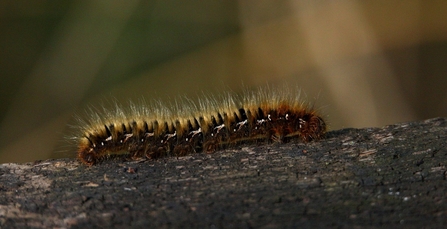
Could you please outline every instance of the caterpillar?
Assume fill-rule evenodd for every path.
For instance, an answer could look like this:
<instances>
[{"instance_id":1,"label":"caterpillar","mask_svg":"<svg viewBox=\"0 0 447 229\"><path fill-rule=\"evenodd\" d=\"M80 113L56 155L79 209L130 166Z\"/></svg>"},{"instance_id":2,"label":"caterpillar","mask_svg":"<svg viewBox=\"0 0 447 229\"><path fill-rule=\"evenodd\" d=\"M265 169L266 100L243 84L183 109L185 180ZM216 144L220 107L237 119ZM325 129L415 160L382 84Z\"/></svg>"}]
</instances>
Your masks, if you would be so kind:
<instances>
[{"instance_id":1,"label":"caterpillar","mask_svg":"<svg viewBox=\"0 0 447 229\"><path fill-rule=\"evenodd\" d=\"M299 99L299 90L293 91L286 89L271 89L267 87L251 91L247 91L241 96L226 93L219 98L213 97L206 97L195 103L188 99L184 99L175 105L165 106L160 103L150 105L136 105L131 103L127 113L117 105L115 111L91 112L89 120L81 120L80 133L76 138L78 142L77 158L86 165L93 165L101 161L107 155L112 153L127 152L130 157L134 159L145 157L149 159L154 159L164 156L182 156L199 152L211 153L219 149L245 142L256 142L260 141L273 142L286 142L293 138L297 138L305 142L322 138L326 131L326 123L317 111Z\"/></svg>"}]
</instances>

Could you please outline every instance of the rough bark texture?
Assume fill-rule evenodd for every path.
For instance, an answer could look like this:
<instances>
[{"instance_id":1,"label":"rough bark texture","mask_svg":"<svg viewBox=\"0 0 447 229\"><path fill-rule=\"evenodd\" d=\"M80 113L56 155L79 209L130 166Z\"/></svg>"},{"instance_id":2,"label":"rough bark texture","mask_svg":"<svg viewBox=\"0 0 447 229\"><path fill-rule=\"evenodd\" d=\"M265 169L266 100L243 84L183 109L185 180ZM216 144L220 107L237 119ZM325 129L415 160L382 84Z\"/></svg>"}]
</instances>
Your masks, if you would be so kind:
<instances>
[{"instance_id":1,"label":"rough bark texture","mask_svg":"<svg viewBox=\"0 0 447 229\"><path fill-rule=\"evenodd\" d=\"M199 154L178 158L164 158L153 161L128 161L125 157L115 156L93 167L84 166L74 159L62 159L23 164L0 164L0 228L19 227L48 228L142 227L147 226L161 228L171 227L220 228L264 228L365 227L372 228L385 226L405 228L442 227L447 224L447 187L446 174L447 152L446 146L447 118L438 118L420 122L406 123L388 126L382 128L346 129L329 132L324 140L307 144L293 143L270 145L245 145L208 155Z\"/></svg>"}]
</instances>

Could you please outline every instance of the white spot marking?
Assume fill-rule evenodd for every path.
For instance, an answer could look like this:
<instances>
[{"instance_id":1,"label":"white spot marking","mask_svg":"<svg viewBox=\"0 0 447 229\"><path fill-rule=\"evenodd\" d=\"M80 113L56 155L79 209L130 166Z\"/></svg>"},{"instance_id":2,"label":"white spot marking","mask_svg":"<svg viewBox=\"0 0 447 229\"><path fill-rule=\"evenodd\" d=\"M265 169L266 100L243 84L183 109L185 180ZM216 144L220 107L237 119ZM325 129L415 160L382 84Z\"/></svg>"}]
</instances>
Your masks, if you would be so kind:
<instances>
[{"instance_id":1,"label":"white spot marking","mask_svg":"<svg viewBox=\"0 0 447 229\"><path fill-rule=\"evenodd\" d=\"M217 132L215 133L219 133L220 130L226 126L223 124L221 125L220 125L214 128L215 131L217 128ZM212 135L213 137L213 134Z\"/></svg>"},{"instance_id":2,"label":"white spot marking","mask_svg":"<svg viewBox=\"0 0 447 229\"><path fill-rule=\"evenodd\" d=\"M242 127L243 126L246 124L247 124L248 120L247 120L240 122L236 124L236 127L239 126L238 130L240 130ZM234 133L236 130L237 129L234 129Z\"/></svg>"},{"instance_id":3,"label":"white spot marking","mask_svg":"<svg viewBox=\"0 0 447 229\"><path fill-rule=\"evenodd\" d=\"M299 118L299 127L301 130L302 126L307 122L303 120L304 119Z\"/></svg>"}]
</instances>

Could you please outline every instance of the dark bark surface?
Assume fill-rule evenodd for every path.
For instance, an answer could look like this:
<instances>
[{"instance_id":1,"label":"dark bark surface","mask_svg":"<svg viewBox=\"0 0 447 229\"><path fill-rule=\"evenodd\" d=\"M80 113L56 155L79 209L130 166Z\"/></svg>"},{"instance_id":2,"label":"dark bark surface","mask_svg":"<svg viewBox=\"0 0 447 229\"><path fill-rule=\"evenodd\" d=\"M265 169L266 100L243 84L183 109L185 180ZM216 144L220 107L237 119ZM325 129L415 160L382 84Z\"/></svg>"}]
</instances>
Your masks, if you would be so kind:
<instances>
[{"instance_id":1,"label":"dark bark surface","mask_svg":"<svg viewBox=\"0 0 447 229\"><path fill-rule=\"evenodd\" d=\"M143 227L248 228L298 228L331 227L348 228L359 227L440 228L447 224L447 187L446 174L447 152L446 146L447 132L447 118L438 118L430 120L386 126L382 128L346 129L329 132L324 139L317 142L264 145L244 145L210 154L196 154L184 157L142 161L128 161L124 156L115 156L95 166L88 167L73 159L61 159L22 164L0 164L0 228L19 227L48 228Z\"/></svg>"}]
</instances>

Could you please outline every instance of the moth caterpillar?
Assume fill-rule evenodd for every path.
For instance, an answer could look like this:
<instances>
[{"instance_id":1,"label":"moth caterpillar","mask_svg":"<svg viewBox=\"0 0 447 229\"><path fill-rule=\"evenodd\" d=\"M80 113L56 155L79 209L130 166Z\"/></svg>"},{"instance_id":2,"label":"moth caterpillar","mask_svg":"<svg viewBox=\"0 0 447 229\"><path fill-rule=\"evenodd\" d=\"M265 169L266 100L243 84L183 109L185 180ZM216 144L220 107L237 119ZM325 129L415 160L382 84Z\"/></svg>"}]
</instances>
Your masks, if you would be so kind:
<instances>
[{"instance_id":1,"label":"moth caterpillar","mask_svg":"<svg viewBox=\"0 0 447 229\"><path fill-rule=\"evenodd\" d=\"M117 106L115 111L92 112L90 120L84 121L80 127L81 132L78 138L78 159L88 165L93 165L103 159L105 155L125 151L133 158L145 157L151 159L167 156L181 156L198 152L211 153L219 149L245 142L255 142L259 141L274 142L285 142L292 138L297 138L305 142L322 138L326 131L326 124L318 112L299 99L299 91L293 91L285 89L274 90L267 87L252 91L246 91L242 96L232 95L228 93L219 99L215 97L207 97L196 103L186 99L176 105L166 106L158 104L152 106L131 104L129 111L125 112Z\"/></svg>"}]
</instances>

